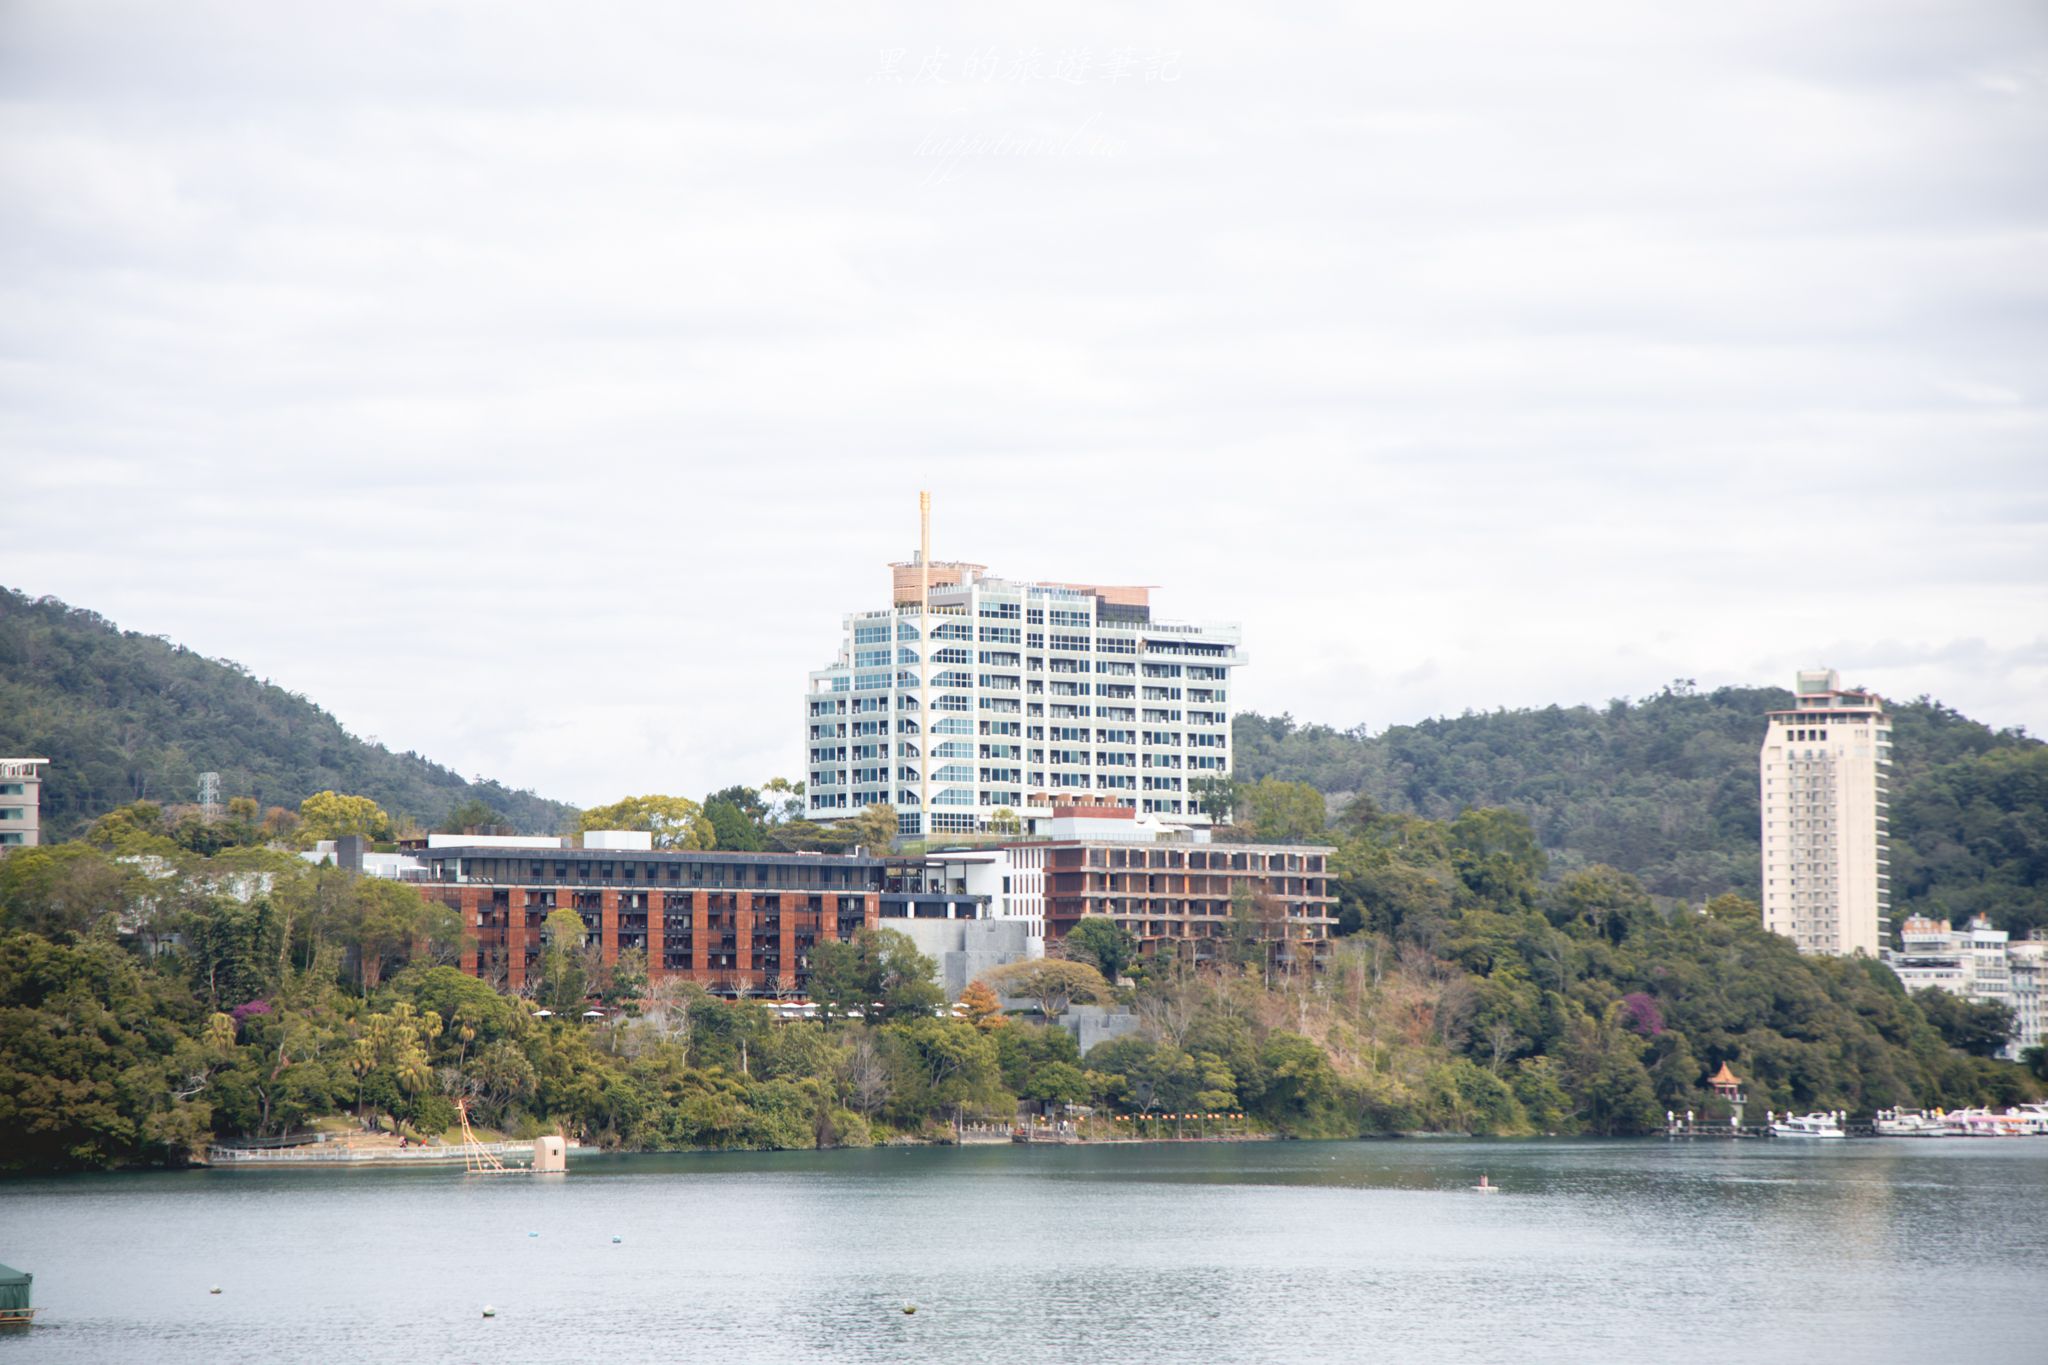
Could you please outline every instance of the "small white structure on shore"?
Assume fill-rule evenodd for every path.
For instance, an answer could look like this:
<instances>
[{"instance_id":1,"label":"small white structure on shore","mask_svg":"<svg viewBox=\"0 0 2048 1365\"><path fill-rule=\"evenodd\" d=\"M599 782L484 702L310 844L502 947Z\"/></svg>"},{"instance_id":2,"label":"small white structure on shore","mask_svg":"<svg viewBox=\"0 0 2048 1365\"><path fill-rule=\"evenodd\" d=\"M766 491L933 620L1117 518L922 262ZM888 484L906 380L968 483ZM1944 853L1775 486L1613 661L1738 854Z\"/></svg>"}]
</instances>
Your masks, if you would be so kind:
<instances>
[{"instance_id":1,"label":"small white structure on shore","mask_svg":"<svg viewBox=\"0 0 2048 1365\"><path fill-rule=\"evenodd\" d=\"M566 1141L559 1135L543 1135L533 1140L531 1171L535 1173L566 1173Z\"/></svg>"}]
</instances>

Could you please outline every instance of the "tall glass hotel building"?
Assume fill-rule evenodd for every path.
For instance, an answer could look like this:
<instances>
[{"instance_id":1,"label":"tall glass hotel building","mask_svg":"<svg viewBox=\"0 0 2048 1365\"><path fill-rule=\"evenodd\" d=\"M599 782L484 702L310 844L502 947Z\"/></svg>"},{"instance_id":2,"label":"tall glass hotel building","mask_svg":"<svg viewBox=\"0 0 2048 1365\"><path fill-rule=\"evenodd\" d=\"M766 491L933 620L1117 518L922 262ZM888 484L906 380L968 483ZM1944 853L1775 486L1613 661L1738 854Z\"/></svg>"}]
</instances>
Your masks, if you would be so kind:
<instances>
[{"instance_id":1,"label":"tall glass hotel building","mask_svg":"<svg viewBox=\"0 0 2048 1365\"><path fill-rule=\"evenodd\" d=\"M988 576L981 564L923 561L892 564L892 605L848 615L836 662L810 674L804 715L808 805L814 819L845 818L879 802L896 807L900 834L916 837L986 831L998 810L1029 817L1084 800L1125 807L1171 823L1206 824L1195 780L1230 773L1230 674L1243 660L1238 626L1172 623L1152 617L1149 588L1017 581Z\"/></svg>"}]
</instances>

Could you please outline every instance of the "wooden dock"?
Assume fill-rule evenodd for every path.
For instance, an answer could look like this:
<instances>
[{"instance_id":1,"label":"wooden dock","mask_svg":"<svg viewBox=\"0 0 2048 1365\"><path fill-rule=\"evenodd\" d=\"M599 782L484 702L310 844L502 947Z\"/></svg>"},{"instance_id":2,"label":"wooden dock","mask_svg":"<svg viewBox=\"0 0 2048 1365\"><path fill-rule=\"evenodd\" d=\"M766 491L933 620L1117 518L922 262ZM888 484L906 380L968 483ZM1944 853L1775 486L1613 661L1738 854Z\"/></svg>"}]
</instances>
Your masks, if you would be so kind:
<instances>
[{"instance_id":1,"label":"wooden dock","mask_svg":"<svg viewBox=\"0 0 2048 1365\"><path fill-rule=\"evenodd\" d=\"M1734 1125L1724 1122L1688 1122L1681 1119L1666 1126L1665 1135L1670 1140L1703 1140L1777 1139L1770 1125ZM1877 1136L1873 1121L1851 1119L1841 1123L1845 1138L1868 1138Z\"/></svg>"}]
</instances>

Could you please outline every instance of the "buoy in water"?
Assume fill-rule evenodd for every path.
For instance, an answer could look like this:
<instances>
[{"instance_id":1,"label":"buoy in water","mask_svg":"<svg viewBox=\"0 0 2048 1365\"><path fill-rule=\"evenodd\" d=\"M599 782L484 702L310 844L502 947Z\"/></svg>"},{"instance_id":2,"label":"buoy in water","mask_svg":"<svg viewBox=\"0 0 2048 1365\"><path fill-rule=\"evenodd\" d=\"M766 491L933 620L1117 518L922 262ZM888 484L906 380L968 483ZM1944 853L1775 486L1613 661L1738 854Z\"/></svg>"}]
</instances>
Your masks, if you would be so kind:
<instances>
[{"instance_id":1,"label":"buoy in water","mask_svg":"<svg viewBox=\"0 0 2048 1365\"><path fill-rule=\"evenodd\" d=\"M223 1292L219 1286L214 1286L208 1291L212 1295L219 1295Z\"/></svg>"},{"instance_id":2,"label":"buoy in water","mask_svg":"<svg viewBox=\"0 0 2048 1365\"><path fill-rule=\"evenodd\" d=\"M495 1317L495 1308L487 1305L482 1309L482 1316L487 1319Z\"/></svg>"},{"instance_id":3,"label":"buoy in water","mask_svg":"<svg viewBox=\"0 0 2048 1365\"><path fill-rule=\"evenodd\" d=\"M622 1241L622 1237L616 1235L611 1238L611 1242L614 1244L620 1244Z\"/></svg>"},{"instance_id":4,"label":"buoy in water","mask_svg":"<svg viewBox=\"0 0 2048 1365\"><path fill-rule=\"evenodd\" d=\"M540 1234L536 1229L528 1233L530 1238L537 1238Z\"/></svg>"},{"instance_id":5,"label":"buoy in water","mask_svg":"<svg viewBox=\"0 0 2048 1365\"><path fill-rule=\"evenodd\" d=\"M917 1307L913 1304L905 1304L901 1311L906 1315L914 1315L917 1311Z\"/></svg>"}]
</instances>

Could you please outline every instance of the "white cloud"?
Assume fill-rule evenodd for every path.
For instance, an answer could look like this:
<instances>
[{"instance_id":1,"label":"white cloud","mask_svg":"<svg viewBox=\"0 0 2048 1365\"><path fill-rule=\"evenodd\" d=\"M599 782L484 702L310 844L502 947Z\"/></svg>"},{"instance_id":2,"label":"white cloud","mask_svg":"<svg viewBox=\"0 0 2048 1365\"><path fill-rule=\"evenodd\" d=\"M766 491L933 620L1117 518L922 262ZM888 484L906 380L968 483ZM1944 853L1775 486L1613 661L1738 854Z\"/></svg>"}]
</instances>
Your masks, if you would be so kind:
<instances>
[{"instance_id":1,"label":"white cloud","mask_svg":"<svg viewBox=\"0 0 2048 1365\"><path fill-rule=\"evenodd\" d=\"M1238 700L1341 724L1648 692L1672 677L1761 682L1827 661L1896 696L1926 690L1995 722L2048 728L2037 641L2048 612L2048 427L2040 398L2048 298L2048 41L2031 6L1803 1L1660 13L1609 3L1258 14L1217 6L1136 15L1058 4L994 25L945 9L760 7L718 16L658 5L359 7L12 5L0 37L0 579L248 663L394 745L584 802L795 772L801 675L829 655L839 613L881 600L882 562L911 548L915 490L938 492L940 550L1024 575L1160 582L1166 611L1242 620L1252 656ZM1120 49L1178 79L1107 78ZM963 80L969 55L991 50L1018 74ZM940 54L946 85L916 85L917 67Z\"/></svg>"}]
</instances>

